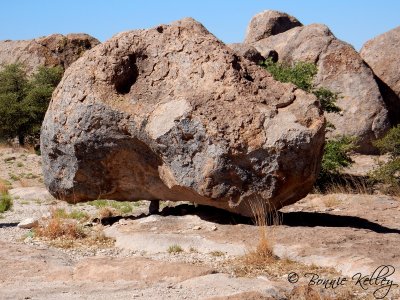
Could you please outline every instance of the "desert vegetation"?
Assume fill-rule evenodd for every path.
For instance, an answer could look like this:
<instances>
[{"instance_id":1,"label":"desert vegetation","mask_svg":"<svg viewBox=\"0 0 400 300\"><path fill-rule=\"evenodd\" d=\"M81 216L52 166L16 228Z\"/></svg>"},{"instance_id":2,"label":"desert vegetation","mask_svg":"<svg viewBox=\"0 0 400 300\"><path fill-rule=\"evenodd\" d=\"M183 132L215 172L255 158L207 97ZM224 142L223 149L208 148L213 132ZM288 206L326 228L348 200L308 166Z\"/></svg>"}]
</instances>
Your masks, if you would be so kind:
<instances>
[{"instance_id":1,"label":"desert vegetation","mask_svg":"<svg viewBox=\"0 0 400 300\"><path fill-rule=\"evenodd\" d=\"M0 72L0 138L4 140L18 138L19 144L25 145L27 137L37 138L40 132L40 128L50 100L53 91L61 79L63 72L62 67L46 67L42 66L32 75L28 76L22 64L11 64L6 66Z\"/></svg>"},{"instance_id":2,"label":"desert vegetation","mask_svg":"<svg viewBox=\"0 0 400 300\"><path fill-rule=\"evenodd\" d=\"M260 64L271 73L275 80L282 82L289 82L295 84L299 88L307 92L314 94L320 102L322 110L329 113L337 113L342 110L337 106L336 102L339 96L339 95L326 88L322 87L316 88L313 84L313 80L318 70L316 65L308 62L297 62L293 65L277 62L273 62L270 58Z\"/></svg>"},{"instance_id":3,"label":"desert vegetation","mask_svg":"<svg viewBox=\"0 0 400 300\"><path fill-rule=\"evenodd\" d=\"M379 140L374 143L380 149L381 153L385 154L389 154L390 158L388 162L382 164L375 170L370 174L373 180L380 183L385 192L398 195L400 194L400 125L397 125L388 132L386 136Z\"/></svg>"}]
</instances>

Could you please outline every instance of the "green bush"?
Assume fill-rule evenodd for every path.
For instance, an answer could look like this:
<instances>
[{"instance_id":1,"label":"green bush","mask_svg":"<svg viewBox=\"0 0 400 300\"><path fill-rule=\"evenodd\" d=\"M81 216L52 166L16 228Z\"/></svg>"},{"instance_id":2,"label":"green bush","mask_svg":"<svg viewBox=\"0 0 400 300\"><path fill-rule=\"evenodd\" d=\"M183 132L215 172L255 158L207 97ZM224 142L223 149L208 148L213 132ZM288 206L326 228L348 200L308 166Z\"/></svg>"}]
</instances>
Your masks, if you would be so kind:
<instances>
[{"instance_id":1,"label":"green bush","mask_svg":"<svg viewBox=\"0 0 400 300\"><path fill-rule=\"evenodd\" d=\"M344 168L352 164L352 160L349 155L351 151L355 148L355 139L344 136L339 138L326 141L324 148L324 153L322 158L321 169L315 185L318 190L322 191L326 189L328 185L336 181L340 171Z\"/></svg>"},{"instance_id":2,"label":"green bush","mask_svg":"<svg viewBox=\"0 0 400 300\"><path fill-rule=\"evenodd\" d=\"M11 196L6 192L0 195L0 213L2 213L8 210L12 207L13 204Z\"/></svg>"},{"instance_id":3,"label":"green bush","mask_svg":"<svg viewBox=\"0 0 400 300\"><path fill-rule=\"evenodd\" d=\"M313 80L318 70L315 64L304 62L298 62L291 66L278 62L276 63L269 59L260 64L264 67L271 73L275 80L282 82L289 82L295 84L299 88L307 92L312 93L317 97L320 102L322 110L326 112L332 112L336 113L342 110L336 105L339 95L325 88L315 88L313 85Z\"/></svg>"},{"instance_id":4,"label":"green bush","mask_svg":"<svg viewBox=\"0 0 400 300\"><path fill-rule=\"evenodd\" d=\"M39 67L36 73L28 77L21 64L11 64L6 66L0 73L0 139L6 139L18 137L19 143L23 145L27 136L34 136L39 134L41 125L53 91L61 79L63 72L62 67Z\"/></svg>"},{"instance_id":5,"label":"green bush","mask_svg":"<svg viewBox=\"0 0 400 300\"><path fill-rule=\"evenodd\" d=\"M374 144L381 152L382 153L390 153L393 159L394 158L400 156L400 125L397 125L397 127L392 128L383 138L378 140L374 142Z\"/></svg>"},{"instance_id":6,"label":"green bush","mask_svg":"<svg viewBox=\"0 0 400 300\"><path fill-rule=\"evenodd\" d=\"M400 193L400 125L397 126L393 128L381 139L375 141L374 145L383 153L390 153L390 160L386 163L381 165L375 170L371 174L372 179L386 185L385 192L394 193Z\"/></svg>"}]
</instances>

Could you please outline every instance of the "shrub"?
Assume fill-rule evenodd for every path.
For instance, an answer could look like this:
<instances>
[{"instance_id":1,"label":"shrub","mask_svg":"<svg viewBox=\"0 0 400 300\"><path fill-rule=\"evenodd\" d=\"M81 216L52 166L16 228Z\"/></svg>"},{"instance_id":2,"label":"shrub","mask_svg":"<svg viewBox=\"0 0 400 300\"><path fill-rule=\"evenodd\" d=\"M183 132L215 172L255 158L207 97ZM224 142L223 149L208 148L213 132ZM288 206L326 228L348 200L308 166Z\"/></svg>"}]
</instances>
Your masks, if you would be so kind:
<instances>
[{"instance_id":1,"label":"shrub","mask_svg":"<svg viewBox=\"0 0 400 300\"><path fill-rule=\"evenodd\" d=\"M0 196L0 213L2 213L8 210L12 207L13 204L11 196L7 193L9 192L2 192Z\"/></svg>"},{"instance_id":2,"label":"shrub","mask_svg":"<svg viewBox=\"0 0 400 300\"><path fill-rule=\"evenodd\" d=\"M85 237L86 235L83 230L83 227L74 219L70 218L70 215L66 213L64 209L52 209L50 218L44 220L40 222L38 226L34 228L34 232L35 236L50 239L50 240L55 239L61 238L66 239L80 239Z\"/></svg>"},{"instance_id":3,"label":"shrub","mask_svg":"<svg viewBox=\"0 0 400 300\"><path fill-rule=\"evenodd\" d=\"M378 140L374 142L374 144L381 152L382 153L389 153L392 157L393 158L400 156L400 125L397 125L397 126L391 129L383 138Z\"/></svg>"},{"instance_id":4,"label":"shrub","mask_svg":"<svg viewBox=\"0 0 400 300\"><path fill-rule=\"evenodd\" d=\"M377 140L374 144L382 153L386 153L390 154L390 160L386 163L381 165L375 170L371 174L372 179L386 185L385 192L394 193L398 194L400 191L400 124L390 130L382 139Z\"/></svg>"},{"instance_id":5,"label":"shrub","mask_svg":"<svg viewBox=\"0 0 400 300\"><path fill-rule=\"evenodd\" d=\"M338 94L322 87L316 89L313 85L313 80L318 70L315 64L304 62L298 62L292 66L281 63L276 63L269 59L264 62L261 65L267 69L275 79L281 82L289 82L295 84L299 88L307 92L312 93L317 97L320 102L323 111L336 113L342 110L335 104L338 99Z\"/></svg>"},{"instance_id":6,"label":"shrub","mask_svg":"<svg viewBox=\"0 0 400 300\"><path fill-rule=\"evenodd\" d=\"M334 178L338 176L340 170L348 166L353 162L349 155L351 151L355 148L355 139L344 136L339 138L326 141L324 148L320 172L315 185L317 189L321 191L326 190L328 184L334 183Z\"/></svg>"},{"instance_id":7,"label":"shrub","mask_svg":"<svg viewBox=\"0 0 400 300\"><path fill-rule=\"evenodd\" d=\"M61 79L63 71L61 67L41 67L29 79L21 64L11 64L6 66L0 73L0 138L5 139L17 137L21 145L24 145L26 136L34 136L39 134L41 125L53 91Z\"/></svg>"},{"instance_id":8,"label":"shrub","mask_svg":"<svg viewBox=\"0 0 400 300\"><path fill-rule=\"evenodd\" d=\"M320 103L323 111L328 112L334 113L338 113L342 110L336 105L336 101L338 100L338 94L331 91L325 88L321 87L322 88L315 89L311 92L319 99Z\"/></svg>"},{"instance_id":9,"label":"shrub","mask_svg":"<svg viewBox=\"0 0 400 300\"><path fill-rule=\"evenodd\" d=\"M52 217L52 218L48 220L44 223L34 229L35 236L40 237L51 239L64 238L75 239L84 238L85 234L79 224L69 219L65 219L56 217Z\"/></svg>"}]
</instances>

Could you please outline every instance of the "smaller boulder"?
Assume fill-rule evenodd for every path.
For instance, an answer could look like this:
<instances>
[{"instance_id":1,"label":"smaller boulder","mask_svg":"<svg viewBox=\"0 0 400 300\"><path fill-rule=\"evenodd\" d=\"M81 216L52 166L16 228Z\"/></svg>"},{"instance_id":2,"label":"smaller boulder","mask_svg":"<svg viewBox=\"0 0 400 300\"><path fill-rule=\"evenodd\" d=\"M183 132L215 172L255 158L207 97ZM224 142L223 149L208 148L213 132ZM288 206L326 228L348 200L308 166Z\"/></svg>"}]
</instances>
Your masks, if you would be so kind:
<instances>
[{"instance_id":1,"label":"smaller boulder","mask_svg":"<svg viewBox=\"0 0 400 300\"><path fill-rule=\"evenodd\" d=\"M255 47L248 45L240 43L233 43L233 44L226 45L231 48L236 54L245 58L248 60L253 62L257 64L265 60L265 59Z\"/></svg>"},{"instance_id":2,"label":"smaller boulder","mask_svg":"<svg viewBox=\"0 0 400 300\"><path fill-rule=\"evenodd\" d=\"M17 225L19 228L26 229L30 229L37 226L38 224L38 220L35 218L28 218L23 220Z\"/></svg>"},{"instance_id":3,"label":"smaller boulder","mask_svg":"<svg viewBox=\"0 0 400 300\"><path fill-rule=\"evenodd\" d=\"M282 12L271 10L266 10L254 16L250 22L248 26L244 43L249 44L256 42L263 39L286 31L291 29L295 27L302 26L302 23L300 22L294 17Z\"/></svg>"}]
</instances>

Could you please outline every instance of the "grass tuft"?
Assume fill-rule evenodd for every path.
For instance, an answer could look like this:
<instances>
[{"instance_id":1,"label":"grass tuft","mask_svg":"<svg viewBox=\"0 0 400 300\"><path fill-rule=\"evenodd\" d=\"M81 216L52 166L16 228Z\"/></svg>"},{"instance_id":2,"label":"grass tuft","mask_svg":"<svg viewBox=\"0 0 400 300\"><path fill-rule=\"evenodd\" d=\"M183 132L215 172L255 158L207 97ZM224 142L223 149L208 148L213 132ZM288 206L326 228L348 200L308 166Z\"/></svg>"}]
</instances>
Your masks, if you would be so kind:
<instances>
[{"instance_id":1,"label":"grass tuft","mask_svg":"<svg viewBox=\"0 0 400 300\"><path fill-rule=\"evenodd\" d=\"M181 246L180 246L176 244L169 246L167 250L168 253L171 254L175 254L180 253L184 251Z\"/></svg>"},{"instance_id":2,"label":"grass tuft","mask_svg":"<svg viewBox=\"0 0 400 300\"><path fill-rule=\"evenodd\" d=\"M81 221L81 220L85 220L89 219L89 218L88 214L82 211L77 210L73 210L70 212L66 212L65 209L61 208L59 208L54 210L53 215L56 217L66 219L73 219Z\"/></svg>"},{"instance_id":3,"label":"grass tuft","mask_svg":"<svg viewBox=\"0 0 400 300\"><path fill-rule=\"evenodd\" d=\"M130 213L133 211L133 205L129 202L124 202L112 200L96 200L88 202L88 204L93 206L99 209L108 207L114 209L122 215Z\"/></svg>"}]
</instances>

